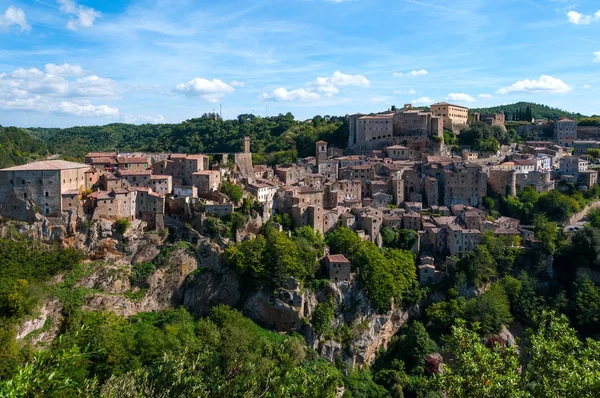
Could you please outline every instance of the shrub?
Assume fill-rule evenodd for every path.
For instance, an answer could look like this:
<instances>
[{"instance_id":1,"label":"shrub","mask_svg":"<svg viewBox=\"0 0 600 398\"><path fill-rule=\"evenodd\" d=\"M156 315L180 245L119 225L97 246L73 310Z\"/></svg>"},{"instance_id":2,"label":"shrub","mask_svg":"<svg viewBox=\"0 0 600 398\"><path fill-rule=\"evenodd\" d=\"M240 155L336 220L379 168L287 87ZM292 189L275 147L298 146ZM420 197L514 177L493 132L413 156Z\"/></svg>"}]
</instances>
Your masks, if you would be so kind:
<instances>
[{"instance_id":1,"label":"shrub","mask_svg":"<svg viewBox=\"0 0 600 398\"><path fill-rule=\"evenodd\" d=\"M114 226L116 232L121 235L125 233L129 227L130 223L129 219L125 218L120 218L115 221Z\"/></svg>"},{"instance_id":2,"label":"shrub","mask_svg":"<svg viewBox=\"0 0 600 398\"><path fill-rule=\"evenodd\" d=\"M155 272L156 268L151 262L144 262L133 265L132 270L130 277L130 281L131 285L136 285L146 281L149 276Z\"/></svg>"}]
</instances>

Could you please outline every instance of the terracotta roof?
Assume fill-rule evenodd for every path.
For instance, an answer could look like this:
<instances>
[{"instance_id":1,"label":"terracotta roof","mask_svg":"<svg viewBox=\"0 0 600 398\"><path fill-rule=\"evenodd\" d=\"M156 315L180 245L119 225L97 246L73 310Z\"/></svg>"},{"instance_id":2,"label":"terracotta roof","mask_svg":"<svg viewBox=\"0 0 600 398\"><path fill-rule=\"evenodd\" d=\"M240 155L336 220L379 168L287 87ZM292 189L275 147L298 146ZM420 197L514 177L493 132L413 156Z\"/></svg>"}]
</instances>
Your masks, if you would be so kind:
<instances>
[{"instance_id":1,"label":"terracotta roof","mask_svg":"<svg viewBox=\"0 0 600 398\"><path fill-rule=\"evenodd\" d=\"M452 104L445 102L439 102L431 105L432 106L438 105L447 106L451 106L460 108L464 109L468 109L468 108L463 106Z\"/></svg>"},{"instance_id":2,"label":"terracotta roof","mask_svg":"<svg viewBox=\"0 0 600 398\"><path fill-rule=\"evenodd\" d=\"M104 157L95 157L91 159L91 162L94 164L116 164L116 162L114 158Z\"/></svg>"},{"instance_id":3,"label":"terracotta roof","mask_svg":"<svg viewBox=\"0 0 600 398\"><path fill-rule=\"evenodd\" d=\"M146 157L135 157L131 156L133 157L118 157L116 161L120 164L145 164L149 163L149 159Z\"/></svg>"},{"instance_id":4,"label":"terracotta roof","mask_svg":"<svg viewBox=\"0 0 600 398\"><path fill-rule=\"evenodd\" d=\"M152 171L148 169L144 170L119 170L119 174L122 176L139 175L151 175L152 173Z\"/></svg>"},{"instance_id":5,"label":"terracotta roof","mask_svg":"<svg viewBox=\"0 0 600 398\"><path fill-rule=\"evenodd\" d=\"M86 158L103 157L117 157L119 153L115 152L92 152L85 155Z\"/></svg>"},{"instance_id":6,"label":"terracotta roof","mask_svg":"<svg viewBox=\"0 0 600 398\"><path fill-rule=\"evenodd\" d=\"M336 254L334 255L328 255L327 257L327 261L331 263L350 263L350 262L344 255L340 254Z\"/></svg>"},{"instance_id":7,"label":"terracotta roof","mask_svg":"<svg viewBox=\"0 0 600 398\"><path fill-rule=\"evenodd\" d=\"M1 171L36 171L55 170L86 169L90 168L90 164L85 164L72 162L61 160L48 160L44 161L40 161L29 163L24 165L16 166L11 167L0 170Z\"/></svg>"},{"instance_id":8,"label":"terracotta roof","mask_svg":"<svg viewBox=\"0 0 600 398\"><path fill-rule=\"evenodd\" d=\"M153 180L162 180L172 178L171 176L167 175L151 175L150 179Z\"/></svg>"}]
</instances>

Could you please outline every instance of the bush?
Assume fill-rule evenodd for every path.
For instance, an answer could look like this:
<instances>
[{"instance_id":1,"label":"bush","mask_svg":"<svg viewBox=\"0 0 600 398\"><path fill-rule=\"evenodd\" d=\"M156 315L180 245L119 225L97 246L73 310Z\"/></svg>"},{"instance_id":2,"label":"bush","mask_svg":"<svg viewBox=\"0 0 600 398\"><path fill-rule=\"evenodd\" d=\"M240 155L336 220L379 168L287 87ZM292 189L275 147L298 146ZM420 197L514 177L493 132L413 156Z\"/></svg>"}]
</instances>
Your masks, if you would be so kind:
<instances>
[{"instance_id":1,"label":"bush","mask_svg":"<svg viewBox=\"0 0 600 398\"><path fill-rule=\"evenodd\" d=\"M331 332L332 323L335 317L335 312L334 305L332 301L328 301L326 302L322 302L317 304L312 316L311 322L315 330L318 335L324 335Z\"/></svg>"},{"instance_id":2,"label":"bush","mask_svg":"<svg viewBox=\"0 0 600 398\"><path fill-rule=\"evenodd\" d=\"M156 271L156 267L150 262L144 262L133 265L132 270L130 277L130 281L131 285L137 285L141 283L146 281L148 277Z\"/></svg>"},{"instance_id":3,"label":"bush","mask_svg":"<svg viewBox=\"0 0 600 398\"><path fill-rule=\"evenodd\" d=\"M114 224L115 231L119 234L123 234L126 232L130 225L130 223L129 219L125 218L121 218L117 220L116 220Z\"/></svg>"}]
</instances>

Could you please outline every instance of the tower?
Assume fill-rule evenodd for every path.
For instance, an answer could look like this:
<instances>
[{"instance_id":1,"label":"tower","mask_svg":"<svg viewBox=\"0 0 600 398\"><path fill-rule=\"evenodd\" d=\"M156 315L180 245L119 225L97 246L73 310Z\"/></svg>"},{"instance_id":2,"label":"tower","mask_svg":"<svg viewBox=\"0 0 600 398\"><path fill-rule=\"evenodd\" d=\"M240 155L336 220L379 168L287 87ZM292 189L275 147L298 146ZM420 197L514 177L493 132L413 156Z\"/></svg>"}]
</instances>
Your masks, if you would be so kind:
<instances>
[{"instance_id":1,"label":"tower","mask_svg":"<svg viewBox=\"0 0 600 398\"><path fill-rule=\"evenodd\" d=\"M316 142L316 153L315 151L316 165L318 169L319 164L326 161L327 159L327 142L323 141L320 141Z\"/></svg>"},{"instance_id":2,"label":"tower","mask_svg":"<svg viewBox=\"0 0 600 398\"><path fill-rule=\"evenodd\" d=\"M250 153L250 138L249 136L245 136L244 138L244 142L243 151L245 153Z\"/></svg>"}]
</instances>

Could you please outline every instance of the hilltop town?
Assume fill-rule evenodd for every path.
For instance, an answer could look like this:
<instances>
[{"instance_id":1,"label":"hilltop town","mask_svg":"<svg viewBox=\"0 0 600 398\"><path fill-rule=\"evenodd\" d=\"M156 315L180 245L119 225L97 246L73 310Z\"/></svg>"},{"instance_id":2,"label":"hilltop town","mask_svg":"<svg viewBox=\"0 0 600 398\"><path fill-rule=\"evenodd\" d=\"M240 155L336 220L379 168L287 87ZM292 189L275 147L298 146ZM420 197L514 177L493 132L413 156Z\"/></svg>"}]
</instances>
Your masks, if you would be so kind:
<instances>
[{"instance_id":1,"label":"hilltop town","mask_svg":"<svg viewBox=\"0 0 600 398\"><path fill-rule=\"evenodd\" d=\"M467 147L457 150L444 142L445 134L458 134L470 125L480 123L506 131L504 114L470 114L466 107L438 102L428 110L414 109L410 105L373 115L348 115L348 148L334 148L324 141L315 142L315 156L299 159L295 164L278 164L273 167L252 163L251 140L246 136L238 154L133 153L105 152L88 153L83 164L60 160L44 160L0 170L0 213L3 217L30 222L45 218L71 235L88 222L142 222L145 229L162 231L166 228L180 229L188 225L202 235L213 226L215 218L229 220L240 206L252 207L256 229L269 220L280 230L308 226L324 235L342 226L352 229L363 239L383 245L382 229L414 231L415 240L411 250L421 258L421 280L441 277L433 260L444 261L445 256L474 250L486 233L519 237L526 242L536 241L531 226L521 226L519 219L503 216L491 219L484 200L490 196L513 196L529 187L539 194L552 191L561 184L569 184L585 192L596 185L598 174L583 157L589 149L600 148L600 141L577 139L577 121L564 118L554 122L554 140L521 142L502 146L495 152L477 151ZM345 263L345 274L333 278L349 280L350 267L347 259L338 256L325 262ZM237 241L245 239L247 230L237 230L232 238Z\"/></svg>"}]
</instances>

